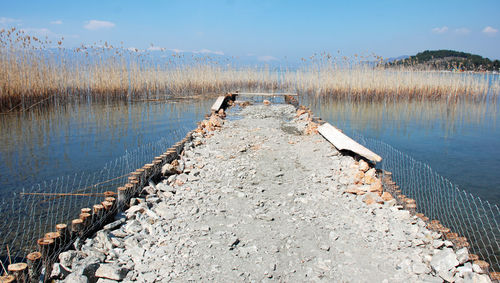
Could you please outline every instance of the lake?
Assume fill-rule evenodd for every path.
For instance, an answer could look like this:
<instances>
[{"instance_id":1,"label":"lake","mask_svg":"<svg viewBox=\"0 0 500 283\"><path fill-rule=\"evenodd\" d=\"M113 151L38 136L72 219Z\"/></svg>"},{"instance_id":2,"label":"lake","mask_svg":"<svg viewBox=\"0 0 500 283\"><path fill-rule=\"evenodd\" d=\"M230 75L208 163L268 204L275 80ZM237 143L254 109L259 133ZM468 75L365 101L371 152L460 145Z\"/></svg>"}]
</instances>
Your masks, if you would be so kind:
<instances>
[{"instance_id":1,"label":"lake","mask_svg":"<svg viewBox=\"0 0 500 283\"><path fill-rule=\"evenodd\" d=\"M124 155L127 151L131 151L164 138L170 138L172 144L184 137L186 133L196 127L196 123L204 118L213 102L212 98L205 99L173 100L160 102L138 102L78 103L21 113L15 113L8 115L0 115L0 192L6 193L64 176L69 176L83 172L91 173L101 169L108 163ZM149 156L143 163L149 162L155 156ZM136 170L130 167L130 171Z\"/></svg>"},{"instance_id":2,"label":"lake","mask_svg":"<svg viewBox=\"0 0 500 283\"><path fill-rule=\"evenodd\" d=\"M11 255L20 259L34 247L35 239L48 231L58 223L66 222L78 215L78 209L102 202L102 196L97 195L60 197L52 195L14 195L20 192L81 193L101 193L108 190L112 191L126 182L128 173L150 161L184 136L208 113L215 97L200 99L170 99L166 101L153 101L93 103L73 103L22 113L14 113L0 116L0 218L6 221L0 221L3 242L0 247L0 259L5 262L6 244L11 247ZM311 97L300 97L301 103L310 106L314 113L338 127L348 134L358 135L379 140L412 157L431 166L437 173L447 178L460 188L494 204L500 203L499 182L495 169L500 167L498 104L496 100L445 102L447 101L353 102ZM444 201L450 196L443 192ZM474 235L474 231L466 235Z\"/></svg>"},{"instance_id":3,"label":"lake","mask_svg":"<svg viewBox=\"0 0 500 283\"><path fill-rule=\"evenodd\" d=\"M484 101L460 101L456 102L436 101L350 102L325 99L308 99L307 101L316 115L342 129L347 133L357 132L368 138L373 138L386 143L403 152L417 160L430 165L434 171L448 179L460 188L494 204L500 204L500 180L496 171L500 166L500 119L498 114L499 108L495 98Z\"/></svg>"},{"instance_id":4,"label":"lake","mask_svg":"<svg viewBox=\"0 0 500 283\"><path fill-rule=\"evenodd\" d=\"M84 171L89 172L100 169L107 163L138 147L158 140L162 137L183 137L187 131L194 129L209 109L215 98L153 102L75 103L57 107L7 115L0 115L0 192L4 193L26 188L38 183ZM310 106L315 114L347 132L355 131L367 137L378 139L429 165L436 171L463 189L473 193L493 203L500 203L500 179L495 169L500 168L500 153L499 106L494 99L479 102L463 101L450 103L445 101L355 102L311 98L301 98L302 104Z\"/></svg>"}]
</instances>

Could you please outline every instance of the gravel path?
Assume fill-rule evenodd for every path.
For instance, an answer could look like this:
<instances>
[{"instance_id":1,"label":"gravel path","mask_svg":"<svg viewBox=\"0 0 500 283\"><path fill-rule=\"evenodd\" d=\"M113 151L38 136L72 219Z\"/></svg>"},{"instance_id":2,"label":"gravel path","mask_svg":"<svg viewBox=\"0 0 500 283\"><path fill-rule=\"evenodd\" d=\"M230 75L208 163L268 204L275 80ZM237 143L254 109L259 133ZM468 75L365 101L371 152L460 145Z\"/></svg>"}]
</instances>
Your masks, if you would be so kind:
<instances>
[{"instance_id":1,"label":"gravel path","mask_svg":"<svg viewBox=\"0 0 500 283\"><path fill-rule=\"evenodd\" d=\"M382 201L376 193L357 195L344 192L353 188L369 190L373 186L359 184L359 171L366 171L366 163L356 161L351 157L342 155L318 134L302 135L307 125L307 114L295 119L295 109L289 105L258 105L245 107L234 120L225 121L221 128L208 137L198 134L188 146L179 166L183 173L172 175L153 187L147 187L143 198L133 199L131 206L116 224L125 223L116 229L111 228L100 231L78 250L63 253L54 269L54 277L63 278L68 282L110 282L115 280L147 282L205 282L252 282L269 281L292 282L316 281L335 282L441 282L445 279L454 282L489 282L488 277L472 270L480 271L467 260L467 251L453 251L451 242L439 240L440 234L426 230L424 222L396 206L393 200ZM368 205L367 198L372 198L375 203Z\"/></svg>"}]
</instances>

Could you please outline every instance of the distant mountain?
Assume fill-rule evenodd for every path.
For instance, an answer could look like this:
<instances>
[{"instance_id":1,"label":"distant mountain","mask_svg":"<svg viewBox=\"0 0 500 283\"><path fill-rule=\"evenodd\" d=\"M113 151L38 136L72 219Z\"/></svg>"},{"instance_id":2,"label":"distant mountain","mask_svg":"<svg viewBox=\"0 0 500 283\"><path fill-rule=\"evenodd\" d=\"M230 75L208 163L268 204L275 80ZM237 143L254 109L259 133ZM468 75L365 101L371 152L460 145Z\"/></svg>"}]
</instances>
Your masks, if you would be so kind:
<instances>
[{"instance_id":1,"label":"distant mountain","mask_svg":"<svg viewBox=\"0 0 500 283\"><path fill-rule=\"evenodd\" d=\"M403 59L407 59L411 56L405 55L401 55L403 56L393 57L386 59L386 62L390 62L391 63L396 61L405 60Z\"/></svg>"},{"instance_id":2,"label":"distant mountain","mask_svg":"<svg viewBox=\"0 0 500 283\"><path fill-rule=\"evenodd\" d=\"M496 60L492 61L479 55L468 53L451 50L426 50L415 55L400 59L386 62L387 67L402 66L411 66L424 69L447 70L470 71L500 71L500 61Z\"/></svg>"}]
</instances>

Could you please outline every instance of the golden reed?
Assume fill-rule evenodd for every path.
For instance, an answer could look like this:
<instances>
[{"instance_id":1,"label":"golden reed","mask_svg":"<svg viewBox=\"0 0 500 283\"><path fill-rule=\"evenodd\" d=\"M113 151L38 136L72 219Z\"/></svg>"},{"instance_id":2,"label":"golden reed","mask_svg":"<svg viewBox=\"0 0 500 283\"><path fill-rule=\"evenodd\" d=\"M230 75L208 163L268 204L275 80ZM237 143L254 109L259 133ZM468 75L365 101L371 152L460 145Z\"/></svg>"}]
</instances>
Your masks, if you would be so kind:
<instances>
[{"instance_id":1,"label":"golden reed","mask_svg":"<svg viewBox=\"0 0 500 283\"><path fill-rule=\"evenodd\" d=\"M228 59L215 59L208 56L186 58L182 55L174 54L163 60L153 60L149 53L112 46L107 44L81 47L70 50L62 47L62 40L56 43L28 35L21 30L11 29L0 31L0 113L27 110L35 106L51 104L69 99L86 98L107 100L112 99L165 99L166 95L184 95L220 93L237 89L274 91L278 89L312 95L325 95L355 99L422 99L476 97L483 98L489 93L497 94L500 89L498 78L491 82L491 75L461 74L446 72L417 70L413 68L387 69L381 64L366 64L369 58L355 56L353 60L346 58L339 60L326 53L310 57L298 68L275 71L265 67L234 67Z\"/></svg>"}]
</instances>

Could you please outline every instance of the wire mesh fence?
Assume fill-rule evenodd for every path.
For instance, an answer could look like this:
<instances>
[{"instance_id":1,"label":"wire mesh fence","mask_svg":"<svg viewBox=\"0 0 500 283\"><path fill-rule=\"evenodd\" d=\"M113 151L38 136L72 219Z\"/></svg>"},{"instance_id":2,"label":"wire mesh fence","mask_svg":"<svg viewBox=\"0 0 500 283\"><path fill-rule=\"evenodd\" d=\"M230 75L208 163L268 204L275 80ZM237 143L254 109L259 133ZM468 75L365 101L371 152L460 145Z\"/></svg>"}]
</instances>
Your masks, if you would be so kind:
<instances>
[{"instance_id":1,"label":"wire mesh fence","mask_svg":"<svg viewBox=\"0 0 500 283\"><path fill-rule=\"evenodd\" d=\"M490 263L491 270L500 272L500 225L500 210L498 206L483 200L459 188L447 179L437 173L428 165L415 159L387 144L378 140L364 137L360 134L353 131L350 136L363 145L380 155L384 159L376 167L384 172L391 172L392 179L399 187L402 194L415 200L417 204L417 211L432 219L439 220L441 224L449 229L460 237L465 237L469 245L469 251Z\"/></svg>"},{"instance_id":2,"label":"wire mesh fence","mask_svg":"<svg viewBox=\"0 0 500 283\"><path fill-rule=\"evenodd\" d=\"M1 262L6 267L9 263L25 262L28 254L39 249L45 243L37 243L38 239L47 238L46 233L55 232L57 224L66 224L68 229L61 229L57 243L51 243L51 249L58 249L63 250L72 244L69 239L73 237L68 236L71 219L84 218L82 208L90 208L92 217L89 225L82 225L86 228L78 233L88 233L102 225L110 217L96 217L96 209L107 215L113 215L117 208L116 203L107 207L95 207L95 204L100 204L106 196L105 192L116 191L117 187L122 186L126 183L131 172L150 162L156 156L162 153L170 146L184 137L189 130L187 127L180 126L170 132L168 136L151 143L146 144L131 151L126 151L124 155L108 163L100 170L93 172L80 172L73 175L58 178L0 196L0 250Z\"/></svg>"}]
</instances>

